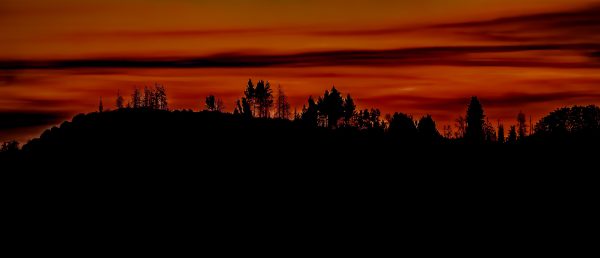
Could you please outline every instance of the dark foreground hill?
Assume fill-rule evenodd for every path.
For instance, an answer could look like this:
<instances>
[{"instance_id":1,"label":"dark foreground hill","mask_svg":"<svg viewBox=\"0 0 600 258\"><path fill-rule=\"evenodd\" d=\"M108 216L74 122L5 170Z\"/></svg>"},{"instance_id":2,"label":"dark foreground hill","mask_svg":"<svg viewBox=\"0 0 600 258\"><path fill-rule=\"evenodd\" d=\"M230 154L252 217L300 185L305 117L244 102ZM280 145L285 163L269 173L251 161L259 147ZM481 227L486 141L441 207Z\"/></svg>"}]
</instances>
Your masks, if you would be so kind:
<instances>
[{"instance_id":1,"label":"dark foreground hill","mask_svg":"<svg viewBox=\"0 0 600 258\"><path fill-rule=\"evenodd\" d=\"M596 151L576 145L560 145L546 146L535 144L501 145L497 144L477 145L467 145L442 139L434 143L410 142L393 137L380 130L360 130L353 128L328 129L309 126L301 122L275 119L249 119L241 116L216 112L169 111L135 109L124 109L110 112L82 114L76 116L70 121L48 130L39 137L24 145L21 151L9 160L21 166L42 166L48 169L72 167L67 164L81 163L80 169L100 169L111 170L120 169L149 170L161 167L184 167L188 170L213 171L231 170L242 171L284 171L301 169L310 172L317 170L342 171L346 170L379 171L474 171L528 169L556 168L562 166L573 168L592 160L585 157L595 155Z\"/></svg>"},{"instance_id":2,"label":"dark foreground hill","mask_svg":"<svg viewBox=\"0 0 600 258\"><path fill-rule=\"evenodd\" d=\"M592 196L596 181L588 178L596 173L595 154L570 146L566 148L535 147L524 145L465 145L446 142L433 145L417 145L400 142L381 133L348 129L331 130L306 126L299 122L269 119L245 119L239 116L210 112L175 112L125 109L111 112L83 114L48 131L29 143L3 167L2 175L17 175L19 180L6 179L8 198L13 204L8 210L29 221L64 221L68 224L91 223L114 233L117 229L139 225L144 230L157 222L168 223L180 228L201 224L204 232L208 227L220 233L253 225L297 225L298 229L311 225L329 229L333 223L348 231L357 221L387 228L398 223L415 226L421 234L444 225L458 225L462 230L468 222L478 229L486 222L501 228L520 222L532 226L523 214L532 212L531 219L545 227L556 210L585 215L586 199Z\"/></svg>"}]
</instances>

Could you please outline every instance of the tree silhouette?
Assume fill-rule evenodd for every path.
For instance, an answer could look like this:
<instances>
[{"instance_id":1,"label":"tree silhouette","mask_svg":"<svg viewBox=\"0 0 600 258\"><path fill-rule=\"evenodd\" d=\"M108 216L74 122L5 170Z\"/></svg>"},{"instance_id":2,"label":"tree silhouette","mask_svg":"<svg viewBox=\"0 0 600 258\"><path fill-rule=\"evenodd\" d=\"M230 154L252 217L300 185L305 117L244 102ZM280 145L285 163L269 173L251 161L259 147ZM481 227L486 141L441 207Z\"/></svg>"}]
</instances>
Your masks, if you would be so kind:
<instances>
[{"instance_id":1,"label":"tree silhouette","mask_svg":"<svg viewBox=\"0 0 600 258\"><path fill-rule=\"evenodd\" d=\"M277 101L276 106L276 118L283 119L289 119L290 115L290 105L284 92L280 84L278 87Z\"/></svg>"},{"instance_id":2,"label":"tree silhouette","mask_svg":"<svg viewBox=\"0 0 600 258\"><path fill-rule=\"evenodd\" d=\"M355 116L356 112L356 106L352 98L349 93L344 101L343 107L344 119L345 126L350 126L351 119Z\"/></svg>"},{"instance_id":3,"label":"tree silhouette","mask_svg":"<svg viewBox=\"0 0 600 258\"><path fill-rule=\"evenodd\" d=\"M146 86L144 89L142 101L142 108L150 109L154 109L154 102L155 98L154 96L154 92Z\"/></svg>"},{"instance_id":4,"label":"tree silhouette","mask_svg":"<svg viewBox=\"0 0 600 258\"><path fill-rule=\"evenodd\" d=\"M489 142L488 143L497 141L497 136L496 131L493 126L491 122L487 119L486 120L483 127L484 137L485 142Z\"/></svg>"},{"instance_id":5,"label":"tree silhouette","mask_svg":"<svg viewBox=\"0 0 600 258\"><path fill-rule=\"evenodd\" d=\"M211 111L215 111L217 110L216 105L216 100L214 95L208 95L205 100L205 104L206 110Z\"/></svg>"},{"instance_id":6,"label":"tree silhouette","mask_svg":"<svg viewBox=\"0 0 600 258\"><path fill-rule=\"evenodd\" d=\"M520 111L517 116L517 129L518 139L519 141L523 141L527 135L526 115L521 111Z\"/></svg>"},{"instance_id":7,"label":"tree silhouette","mask_svg":"<svg viewBox=\"0 0 600 258\"><path fill-rule=\"evenodd\" d=\"M422 141L428 143L432 143L436 142L440 140L441 136L438 130L437 130L435 122L430 115L426 115L421 118L418 123L417 130L418 128L419 137Z\"/></svg>"},{"instance_id":8,"label":"tree silhouette","mask_svg":"<svg viewBox=\"0 0 600 258\"><path fill-rule=\"evenodd\" d=\"M402 113L395 112L389 123L388 133L394 138L403 141L414 142L417 138L419 133L412 116Z\"/></svg>"},{"instance_id":9,"label":"tree silhouette","mask_svg":"<svg viewBox=\"0 0 600 258\"><path fill-rule=\"evenodd\" d=\"M483 143L485 139L484 130L484 121L485 116L484 113L483 108L477 97L472 97L466 113L466 125L465 142L474 144Z\"/></svg>"},{"instance_id":10,"label":"tree silhouette","mask_svg":"<svg viewBox=\"0 0 600 258\"><path fill-rule=\"evenodd\" d=\"M103 109L102 96L101 98L100 96L99 101L98 111L101 113L105 110Z\"/></svg>"},{"instance_id":11,"label":"tree silhouette","mask_svg":"<svg viewBox=\"0 0 600 258\"><path fill-rule=\"evenodd\" d=\"M507 143L516 143L517 141L517 135L516 126L511 126L509 132L508 136Z\"/></svg>"},{"instance_id":12,"label":"tree silhouette","mask_svg":"<svg viewBox=\"0 0 600 258\"><path fill-rule=\"evenodd\" d=\"M593 105L588 106L577 106L560 108L552 112L548 115L542 118L535 126L535 137L541 137L546 141L554 142L555 141L565 141L588 142L600 141L600 107Z\"/></svg>"},{"instance_id":13,"label":"tree silhouette","mask_svg":"<svg viewBox=\"0 0 600 258\"><path fill-rule=\"evenodd\" d=\"M330 92L325 90L324 96L319 98L317 103L319 114L325 118L328 128L336 128L338 124L339 119L344 116L344 101L342 97L340 92L333 86Z\"/></svg>"},{"instance_id":14,"label":"tree silhouette","mask_svg":"<svg viewBox=\"0 0 600 258\"><path fill-rule=\"evenodd\" d=\"M380 129L383 127L383 123L380 119L380 111L377 109L366 109L359 111L356 115L354 119L355 120L354 125L355 123L357 127L362 130L376 129Z\"/></svg>"},{"instance_id":15,"label":"tree silhouette","mask_svg":"<svg viewBox=\"0 0 600 258\"><path fill-rule=\"evenodd\" d=\"M269 82L265 82L261 80L257 82L254 96L256 105L258 109L259 117L266 118L270 117L270 109L273 105L273 101L272 90Z\"/></svg>"},{"instance_id":16,"label":"tree silhouette","mask_svg":"<svg viewBox=\"0 0 600 258\"><path fill-rule=\"evenodd\" d=\"M124 107L124 100L120 93L120 92L118 89L116 101L116 105L117 109L123 109Z\"/></svg>"},{"instance_id":17,"label":"tree silhouette","mask_svg":"<svg viewBox=\"0 0 600 258\"><path fill-rule=\"evenodd\" d=\"M244 93L246 101L252 108L252 115L255 115L255 91L256 91L253 83L251 79L249 79L247 83L246 89L245 89Z\"/></svg>"},{"instance_id":18,"label":"tree silhouette","mask_svg":"<svg viewBox=\"0 0 600 258\"><path fill-rule=\"evenodd\" d=\"M137 109L142 107L142 103L141 94L138 88L136 87L135 87L132 94L131 101L132 108Z\"/></svg>"},{"instance_id":19,"label":"tree silhouette","mask_svg":"<svg viewBox=\"0 0 600 258\"><path fill-rule=\"evenodd\" d=\"M463 139L465 137L466 131L466 124L467 124L465 119L463 116L459 116L455 121L456 122L455 126L457 127L457 131L455 133L455 138L459 139Z\"/></svg>"},{"instance_id":20,"label":"tree silhouette","mask_svg":"<svg viewBox=\"0 0 600 258\"><path fill-rule=\"evenodd\" d=\"M383 126L383 124L381 120L380 119L381 113L379 109L373 108L372 107L370 114L370 123L373 129L381 129Z\"/></svg>"},{"instance_id":21,"label":"tree silhouette","mask_svg":"<svg viewBox=\"0 0 600 258\"><path fill-rule=\"evenodd\" d=\"M241 115L242 113L242 109L240 100L238 99L235 104L234 109L233 115Z\"/></svg>"},{"instance_id":22,"label":"tree silhouette","mask_svg":"<svg viewBox=\"0 0 600 258\"><path fill-rule=\"evenodd\" d=\"M168 104L168 100L167 96L166 89L164 85L156 84L155 87L154 98L156 99L153 101L155 104L155 108L161 110L167 110L169 109Z\"/></svg>"},{"instance_id":23,"label":"tree silhouette","mask_svg":"<svg viewBox=\"0 0 600 258\"><path fill-rule=\"evenodd\" d=\"M501 123L498 124L497 142L501 144L505 142L505 132L504 125Z\"/></svg>"},{"instance_id":24,"label":"tree silhouette","mask_svg":"<svg viewBox=\"0 0 600 258\"><path fill-rule=\"evenodd\" d=\"M315 126L317 125L318 115L318 110L317 105L314 100L312 96L310 96L308 100L308 108L307 106L303 106L303 108L301 116L302 121L307 124L311 126Z\"/></svg>"},{"instance_id":25,"label":"tree silhouette","mask_svg":"<svg viewBox=\"0 0 600 258\"><path fill-rule=\"evenodd\" d=\"M253 117L253 113L252 108L250 104L245 97L240 100L237 100L236 105L234 112L235 115L240 115L246 118L251 118Z\"/></svg>"}]
</instances>

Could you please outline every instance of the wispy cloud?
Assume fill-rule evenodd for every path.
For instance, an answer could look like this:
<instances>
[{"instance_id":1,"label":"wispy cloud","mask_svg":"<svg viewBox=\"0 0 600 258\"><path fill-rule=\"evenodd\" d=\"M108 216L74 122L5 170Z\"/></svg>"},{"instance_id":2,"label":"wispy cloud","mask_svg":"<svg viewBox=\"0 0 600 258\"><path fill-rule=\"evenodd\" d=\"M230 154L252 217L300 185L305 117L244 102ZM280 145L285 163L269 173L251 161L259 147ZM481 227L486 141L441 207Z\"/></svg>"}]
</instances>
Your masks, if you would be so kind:
<instances>
[{"instance_id":1,"label":"wispy cloud","mask_svg":"<svg viewBox=\"0 0 600 258\"><path fill-rule=\"evenodd\" d=\"M505 42L544 42L560 40L564 42L592 42L600 39L600 5L590 5L582 8L544 13L505 17L487 20L427 25L403 25L384 27L349 29L314 29L307 27L242 28L171 30L144 31L134 30L112 31L72 34L71 37L96 38L103 38L110 37L144 39L149 38L173 38L229 36L264 35L297 35L323 37L363 37L400 35L408 33L416 33L441 35L450 34L463 37Z\"/></svg>"},{"instance_id":2,"label":"wispy cloud","mask_svg":"<svg viewBox=\"0 0 600 258\"><path fill-rule=\"evenodd\" d=\"M228 36L244 36L260 34L278 35L279 34L296 34L300 31L299 29L285 28L231 28L227 29L197 29L175 30L122 30L100 31L80 33L72 33L65 36L76 39L85 38L95 39L102 38L128 38L141 40L150 38L186 38L205 37Z\"/></svg>"},{"instance_id":3,"label":"wispy cloud","mask_svg":"<svg viewBox=\"0 0 600 258\"><path fill-rule=\"evenodd\" d=\"M428 28L433 29L440 29L449 31L460 35L496 41L527 42L546 42L550 41L555 42L559 40L562 42L594 42L600 39L600 5L593 5L578 9L546 13L507 17L489 20L435 25Z\"/></svg>"}]
</instances>

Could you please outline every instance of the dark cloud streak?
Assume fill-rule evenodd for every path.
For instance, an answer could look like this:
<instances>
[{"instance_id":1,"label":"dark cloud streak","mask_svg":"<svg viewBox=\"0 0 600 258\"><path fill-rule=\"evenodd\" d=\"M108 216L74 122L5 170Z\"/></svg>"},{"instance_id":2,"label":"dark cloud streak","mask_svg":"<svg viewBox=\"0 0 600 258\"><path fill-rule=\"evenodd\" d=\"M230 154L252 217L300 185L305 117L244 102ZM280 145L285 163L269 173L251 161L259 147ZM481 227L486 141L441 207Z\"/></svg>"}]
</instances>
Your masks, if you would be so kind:
<instances>
[{"instance_id":1,"label":"dark cloud streak","mask_svg":"<svg viewBox=\"0 0 600 258\"><path fill-rule=\"evenodd\" d=\"M440 30L464 36L473 37L495 41L516 42L592 42L600 39L600 5L594 5L572 10L500 18L483 21L478 21L444 24L431 26L424 29L436 30Z\"/></svg>"},{"instance_id":2,"label":"dark cloud streak","mask_svg":"<svg viewBox=\"0 0 600 258\"><path fill-rule=\"evenodd\" d=\"M600 49L600 44L540 44L534 45L478 46L448 47L431 47L384 50L353 50L314 52L274 55L258 55L234 53L192 58L119 58L32 61L18 61L12 60L0 61L0 69L7 70L32 69L66 69L89 68L230 68L261 67L306 67L339 66L426 66L434 65L455 66L485 66L518 67L578 68L599 68L600 64L596 61L570 63L539 60L528 60L504 58L473 58L471 54L524 52L529 51L559 51L566 50L587 53Z\"/></svg>"}]
</instances>

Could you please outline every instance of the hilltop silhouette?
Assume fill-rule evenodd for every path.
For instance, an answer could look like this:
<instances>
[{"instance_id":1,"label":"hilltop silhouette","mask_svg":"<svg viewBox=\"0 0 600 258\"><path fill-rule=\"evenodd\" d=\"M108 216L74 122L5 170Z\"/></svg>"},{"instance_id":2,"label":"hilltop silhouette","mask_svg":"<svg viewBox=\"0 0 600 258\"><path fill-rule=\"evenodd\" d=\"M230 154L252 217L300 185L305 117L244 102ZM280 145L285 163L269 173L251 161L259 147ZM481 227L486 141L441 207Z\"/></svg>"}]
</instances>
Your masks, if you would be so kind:
<instances>
[{"instance_id":1,"label":"hilltop silhouette","mask_svg":"<svg viewBox=\"0 0 600 258\"><path fill-rule=\"evenodd\" d=\"M188 110L170 110L165 87L158 84L151 88L134 89L128 102L118 92L115 104L116 110L110 111L100 97L97 112L76 115L72 120L47 130L38 138L31 140L19 149L19 143L12 141L3 144L0 159L38 165L63 164L74 161L109 167L119 163L137 167L151 167L158 164L183 164L195 161L219 163L224 168L232 167L244 169L276 163L282 169L295 165L318 168L321 163L328 167L361 165L370 166L385 155L417 162L444 161L436 164L449 164L468 158L470 162L484 163L496 160L511 161L511 156L559 155L560 151L553 154L546 153L554 149L560 150L564 144L597 146L600 142L600 109L596 106L561 108L541 119L535 126L527 123L525 114L520 111L516 118L517 123L506 132L503 124L493 127L485 115L484 104L476 97L472 97L465 114L457 119L456 130L446 126L440 133L433 118L427 115L415 120L411 115L398 112L383 117L377 108L357 110L355 101L348 93L345 97L334 86L315 99L311 96L300 112L292 114L283 89L279 86L275 97L269 82L259 81L255 84L249 79L242 98L235 103L233 113L223 112L225 105L220 98L210 95L205 98L205 110L200 112Z\"/></svg>"}]
</instances>

